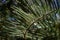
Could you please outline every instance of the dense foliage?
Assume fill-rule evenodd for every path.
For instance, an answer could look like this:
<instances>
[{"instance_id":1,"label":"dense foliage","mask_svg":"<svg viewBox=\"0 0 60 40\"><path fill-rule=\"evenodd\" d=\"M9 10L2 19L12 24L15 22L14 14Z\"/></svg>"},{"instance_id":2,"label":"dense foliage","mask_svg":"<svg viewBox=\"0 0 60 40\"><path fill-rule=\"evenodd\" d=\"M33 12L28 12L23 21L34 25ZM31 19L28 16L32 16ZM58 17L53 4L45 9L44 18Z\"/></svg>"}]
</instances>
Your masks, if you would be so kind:
<instances>
[{"instance_id":1,"label":"dense foliage","mask_svg":"<svg viewBox=\"0 0 60 40\"><path fill-rule=\"evenodd\" d=\"M60 29L60 0L0 0L0 40L60 40L60 31L59 33Z\"/></svg>"}]
</instances>

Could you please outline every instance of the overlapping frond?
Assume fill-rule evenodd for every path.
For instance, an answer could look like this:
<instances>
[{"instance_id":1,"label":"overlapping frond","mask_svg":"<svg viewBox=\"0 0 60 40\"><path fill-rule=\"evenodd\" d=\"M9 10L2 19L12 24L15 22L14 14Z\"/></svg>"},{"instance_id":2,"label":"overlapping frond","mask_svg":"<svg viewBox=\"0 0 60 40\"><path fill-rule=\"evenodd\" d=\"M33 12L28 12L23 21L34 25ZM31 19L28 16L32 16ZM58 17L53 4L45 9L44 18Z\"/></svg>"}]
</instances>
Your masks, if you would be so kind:
<instances>
[{"instance_id":1,"label":"overlapping frond","mask_svg":"<svg viewBox=\"0 0 60 40\"><path fill-rule=\"evenodd\" d=\"M60 15L60 13L59 15L60 11L58 1L52 0L15 0L15 2L13 1L12 0L13 4L10 4L8 8L8 4L6 3L7 4L3 4L1 5L0 18L1 16L0 22L1 30L1 34L4 33L8 34L10 36L21 36L25 38L26 39L28 37L32 39L37 39L35 38L39 39L43 38L43 39L47 37L49 38L47 40L52 38L50 38L52 35L53 40L56 36L56 40L59 38L58 34L59 36L59 31L57 30L60 30L56 27L56 23L57 25L59 20L60 22L60 17L59 19ZM8 2L9 3L12 1Z\"/></svg>"}]
</instances>

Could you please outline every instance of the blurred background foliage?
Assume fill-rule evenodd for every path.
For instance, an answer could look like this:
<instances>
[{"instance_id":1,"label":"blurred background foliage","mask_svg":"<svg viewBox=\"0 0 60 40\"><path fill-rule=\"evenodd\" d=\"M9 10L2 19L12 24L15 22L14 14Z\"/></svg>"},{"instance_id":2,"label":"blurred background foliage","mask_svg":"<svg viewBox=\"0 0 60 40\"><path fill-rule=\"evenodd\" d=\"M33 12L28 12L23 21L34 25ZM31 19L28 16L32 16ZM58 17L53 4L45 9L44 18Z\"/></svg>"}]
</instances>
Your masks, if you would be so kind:
<instances>
[{"instance_id":1,"label":"blurred background foliage","mask_svg":"<svg viewBox=\"0 0 60 40\"><path fill-rule=\"evenodd\" d=\"M60 40L60 0L0 0L0 40Z\"/></svg>"}]
</instances>

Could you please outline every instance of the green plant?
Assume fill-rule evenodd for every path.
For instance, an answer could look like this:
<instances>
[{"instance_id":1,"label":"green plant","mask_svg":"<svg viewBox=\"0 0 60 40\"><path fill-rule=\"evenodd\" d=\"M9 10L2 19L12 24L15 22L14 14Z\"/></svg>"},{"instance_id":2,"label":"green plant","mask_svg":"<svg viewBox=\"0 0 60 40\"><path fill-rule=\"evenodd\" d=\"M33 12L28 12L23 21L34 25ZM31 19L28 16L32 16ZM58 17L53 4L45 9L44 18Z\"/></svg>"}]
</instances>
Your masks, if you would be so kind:
<instances>
[{"instance_id":1,"label":"green plant","mask_svg":"<svg viewBox=\"0 0 60 40\"><path fill-rule=\"evenodd\" d=\"M56 8L55 6L57 5L52 3L55 1L51 0L51 1L46 0L48 1L44 0L18 0L12 1L12 0L8 2L7 4L1 5L0 16L1 17L0 22L1 36L2 38L6 38L4 39L6 40L10 39L11 40L11 38L7 38L8 36L11 37L15 36L13 37L18 36L22 37L26 40L28 38L32 39L33 40L39 40L37 39L41 40L39 39L44 40L55 40L56 37L56 40L59 40L60 33L59 30L60 26L59 28L60 21L59 23L60 19L59 16L60 18L60 13L59 15L60 11L60 10L58 6ZM10 3L13 2L13 4ZM7 5L10 4L9 6ZM52 5L54 6L51 6Z\"/></svg>"}]
</instances>

